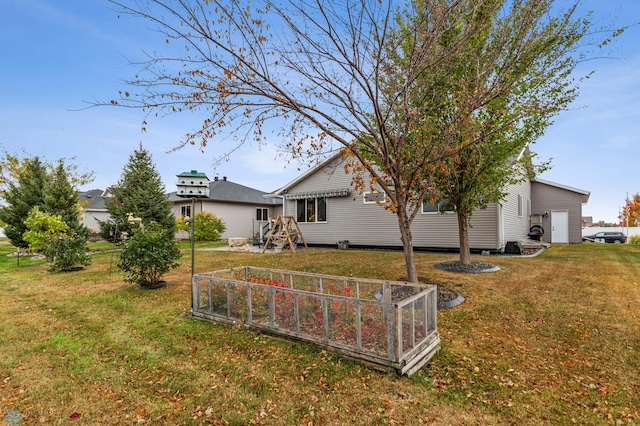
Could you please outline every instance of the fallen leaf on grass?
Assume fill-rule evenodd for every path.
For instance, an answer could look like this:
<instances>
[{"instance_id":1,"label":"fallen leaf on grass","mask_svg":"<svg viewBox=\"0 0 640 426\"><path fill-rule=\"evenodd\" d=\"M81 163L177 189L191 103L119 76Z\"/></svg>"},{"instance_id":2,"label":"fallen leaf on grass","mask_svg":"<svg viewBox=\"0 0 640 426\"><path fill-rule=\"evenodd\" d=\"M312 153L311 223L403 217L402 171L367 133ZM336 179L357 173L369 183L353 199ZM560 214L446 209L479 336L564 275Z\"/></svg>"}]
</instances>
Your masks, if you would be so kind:
<instances>
[{"instance_id":1,"label":"fallen leaf on grass","mask_svg":"<svg viewBox=\"0 0 640 426\"><path fill-rule=\"evenodd\" d=\"M70 420L74 421L80 418L81 416L81 414L77 412L75 412L71 414L69 418L70 418Z\"/></svg>"}]
</instances>

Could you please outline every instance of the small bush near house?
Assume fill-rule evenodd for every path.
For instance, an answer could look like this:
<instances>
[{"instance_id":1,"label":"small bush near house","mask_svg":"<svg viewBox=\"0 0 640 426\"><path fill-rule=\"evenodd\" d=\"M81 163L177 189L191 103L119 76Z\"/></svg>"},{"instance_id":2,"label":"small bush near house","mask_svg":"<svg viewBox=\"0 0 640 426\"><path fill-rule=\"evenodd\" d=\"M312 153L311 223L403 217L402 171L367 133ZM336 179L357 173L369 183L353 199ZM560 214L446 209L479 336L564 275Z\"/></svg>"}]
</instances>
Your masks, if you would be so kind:
<instances>
[{"instance_id":1,"label":"small bush near house","mask_svg":"<svg viewBox=\"0 0 640 426\"><path fill-rule=\"evenodd\" d=\"M160 279L165 273L178 266L178 260L181 255L178 245L172 238L173 231L165 229L159 224L155 222L151 222L142 229L134 230L133 235L124 242L118 265L118 268L127 274L126 282L136 283L141 287L150 288L157 287L160 283Z\"/></svg>"},{"instance_id":2,"label":"small bush near house","mask_svg":"<svg viewBox=\"0 0 640 426\"><path fill-rule=\"evenodd\" d=\"M196 213L194 227L195 240L200 241L216 241L220 240L221 235L226 229L224 222L219 218L210 212L205 211L203 212ZM189 218L178 218L177 223L178 229L191 233L191 224Z\"/></svg>"},{"instance_id":3,"label":"small bush near house","mask_svg":"<svg viewBox=\"0 0 640 426\"><path fill-rule=\"evenodd\" d=\"M640 235L633 235L628 238L628 243L634 245L640 245Z\"/></svg>"}]
</instances>

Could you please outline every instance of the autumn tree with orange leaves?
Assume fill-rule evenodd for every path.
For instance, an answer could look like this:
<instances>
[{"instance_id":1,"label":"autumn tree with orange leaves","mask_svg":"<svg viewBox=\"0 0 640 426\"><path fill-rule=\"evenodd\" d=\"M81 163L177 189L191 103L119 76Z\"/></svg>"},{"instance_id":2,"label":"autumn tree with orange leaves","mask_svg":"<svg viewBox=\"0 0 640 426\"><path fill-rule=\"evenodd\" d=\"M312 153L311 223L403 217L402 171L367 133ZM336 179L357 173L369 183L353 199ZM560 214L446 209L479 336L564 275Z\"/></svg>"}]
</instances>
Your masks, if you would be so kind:
<instances>
[{"instance_id":1,"label":"autumn tree with orange leaves","mask_svg":"<svg viewBox=\"0 0 640 426\"><path fill-rule=\"evenodd\" d=\"M637 193L630 198L626 200L625 205L621 214L619 218L620 222L620 226L637 226L636 224L640 224L640 193ZM627 219L626 210L627 205L629 208L629 214Z\"/></svg>"},{"instance_id":2,"label":"autumn tree with orange leaves","mask_svg":"<svg viewBox=\"0 0 640 426\"><path fill-rule=\"evenodd\" d=\"M187 133L178 148L190 144L204 149L212 140L233 137L239 146L247 142L275 143L267 130L278 128L281 142L292 157L306 157L341 149L363 179L355 179L356 188L378 185L388 198L385 207L396 214L406 261L408 280L417 281L411 226L426 196L434 189L434 177L441 161L453 152L460 135L494 99L536 91L536 84L505 85L504 80L527 79L528 68L557 47L567 55L548 59L557 72L547 76L560 92L572 87L570 74L576 62L571 55L591 24L586 20L574 16L572 9L556 17L548 7L554 0L464 0L380 1L346 0L338 2L319 0L111 0L122 13L146 19L164 35L166 50L157 50L140 63L140 73L128 83L133 89L123 91L119 98L101 104L141 109L160 116L184 112L203 113L202 126ZM452 85L450 80L463 59L472 58L484 33L490 36L482 51L497 53L478 56L478 92L464 91L469 98L466 108L449 108ZM466 144L485 143L479 138L466 138Z\"/></svg>"}]
</instances>

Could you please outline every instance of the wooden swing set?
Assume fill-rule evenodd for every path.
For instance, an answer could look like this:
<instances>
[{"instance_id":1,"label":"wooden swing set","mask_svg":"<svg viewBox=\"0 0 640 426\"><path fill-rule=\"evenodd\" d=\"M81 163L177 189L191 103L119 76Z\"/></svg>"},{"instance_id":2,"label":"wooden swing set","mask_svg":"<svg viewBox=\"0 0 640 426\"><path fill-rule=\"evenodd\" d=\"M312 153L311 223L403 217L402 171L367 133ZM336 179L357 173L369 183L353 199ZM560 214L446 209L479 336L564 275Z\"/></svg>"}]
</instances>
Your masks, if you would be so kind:
<instances>
[{"instance_id":1,"label":"wooden swing set","mask_svg":"<svg viewBox=\"0 0 640 426\"><path fill-rule=\"evenodd\" d=\"M298 238L301 240L306 250L308 250L308 247L298 224L293 216L285 216L279 215L273 221L272 227L264 246L262 253L264 253L269 246L272 245L277 249L282 249L288 246L292 252L295 252Z\"/></svg>"}]
</instances>

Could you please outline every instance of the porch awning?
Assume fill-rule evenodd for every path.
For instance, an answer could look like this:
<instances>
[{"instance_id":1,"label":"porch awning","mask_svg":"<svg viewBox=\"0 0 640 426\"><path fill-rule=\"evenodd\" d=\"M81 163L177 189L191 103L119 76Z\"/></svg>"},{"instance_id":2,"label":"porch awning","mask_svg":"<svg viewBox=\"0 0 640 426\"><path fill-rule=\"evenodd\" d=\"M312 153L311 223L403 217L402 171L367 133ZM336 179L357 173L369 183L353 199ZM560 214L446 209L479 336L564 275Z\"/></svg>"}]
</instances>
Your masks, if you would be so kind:
<instances>
[{"instance_id":1,"label":"porch awning","mask_svg":"<svg viewBox=\"0 0 640 426\"><path fill-rule=\"evenodd\" d=\"M348 196L351 191L351 188L342 188L338 189L334 189L304 192L300 192L285 194L284 198L288 200L306 199L315 198L325 198L344 197Z\"/></svg>"}]
</instances>

